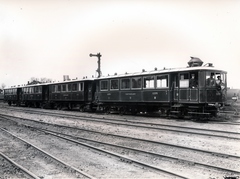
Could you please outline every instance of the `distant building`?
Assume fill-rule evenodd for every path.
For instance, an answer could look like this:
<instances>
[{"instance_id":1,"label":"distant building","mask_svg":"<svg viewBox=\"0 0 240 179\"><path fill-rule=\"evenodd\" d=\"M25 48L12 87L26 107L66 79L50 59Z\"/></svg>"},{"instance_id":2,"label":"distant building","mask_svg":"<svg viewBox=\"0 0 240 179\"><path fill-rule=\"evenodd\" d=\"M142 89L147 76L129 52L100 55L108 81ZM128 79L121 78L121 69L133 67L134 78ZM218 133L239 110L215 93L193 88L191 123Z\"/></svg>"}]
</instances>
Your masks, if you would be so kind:
<instances>
[{"instance_id":1,"label":"distant building","mask_svg":"<svg viewBox=\"0 0 240 179\"><path fill-rule=\"evenodd\" d=\"M227 92L227 100L230 101L234 100L238 100L240 95L240 89L228 89Z\"/></svg>"}]
</instances>

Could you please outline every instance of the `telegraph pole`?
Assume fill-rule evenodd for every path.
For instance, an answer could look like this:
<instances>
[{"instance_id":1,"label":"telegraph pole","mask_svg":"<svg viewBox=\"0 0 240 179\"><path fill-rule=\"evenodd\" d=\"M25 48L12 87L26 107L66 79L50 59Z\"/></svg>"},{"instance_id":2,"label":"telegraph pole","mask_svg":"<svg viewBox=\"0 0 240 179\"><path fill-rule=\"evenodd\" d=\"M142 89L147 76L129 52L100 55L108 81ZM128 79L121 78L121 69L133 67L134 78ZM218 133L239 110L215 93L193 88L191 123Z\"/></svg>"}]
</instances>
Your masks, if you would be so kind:
<instances>
[{"instance_id":1,"label":"telegraph pole","mask_svg":"<svg viewBox=\"0 0 240 179\"><path fill-rule=\"evenodd\" d=\"M97 60L98 65L98 69L96 70L98 73L98 78L101 77L102 73L101 72L101 66L100 65L101 61L100 57L101 57L103 56L99 53L95 54L91 54L91 52L89 56L91 57L95 56L98 57L98 62Z\"/></svg>"}]
</instances>

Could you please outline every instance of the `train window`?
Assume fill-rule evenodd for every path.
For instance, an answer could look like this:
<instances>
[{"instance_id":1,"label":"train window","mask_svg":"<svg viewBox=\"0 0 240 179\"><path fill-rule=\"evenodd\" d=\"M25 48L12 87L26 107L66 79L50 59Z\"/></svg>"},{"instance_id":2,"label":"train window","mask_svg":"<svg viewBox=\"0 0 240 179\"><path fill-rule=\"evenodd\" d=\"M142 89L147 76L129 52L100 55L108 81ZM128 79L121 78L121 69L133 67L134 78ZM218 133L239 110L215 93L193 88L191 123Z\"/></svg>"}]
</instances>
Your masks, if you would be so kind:
<instances>
[{"instance_id":1,"label":"train window","mask_svg":"<svg viewBox=\"0 0 240 179\"><path fill-rule=\"evenodd\" d=\"M42 93L42 86L39 86L39 91L37 92Z\"/></svg>"},{"instance_id":2,"label":"train window","mask_svg":"<svg viewBox=\"0 0 240 179\"><path fill-rule=\"evenodd\" d=\"M100 89L101 91L105 91L108 90L108 81L106 80L102 81L100 81Z\"/></svg>"},{"instance_id":3,"label":"train window","mask_svg":"<svg viewBox=\"0 0 240 179\"><path fill-rule=\"evenodd\" d=\"M130 89L130 79L128 78L124 78L126 79L121 79L121 89Z\"/></svg>"},{"instance_id":4,"label":"train window","mask_svg":"<svg viewBox=\"0 0 240 179\"><path fill-rule=\"evenodd\" d=\"M73 83L72 86L72 91L77 91L77 83Z\"/></svg>"},{"instance_id":5,"label":"train window","mask_svg":"<svg viewBox=\"0 0 240 179\"><path fill-rule=\"evenodd\" d=\"M79 91L84 91L84 83L82 82L80 83L79 84Z\"/></svg>"},{"instance_id":6,"label":"train window","mask_svg":"<svg viewBox=\"0 0 240 179\"><path fill-rule=\"evenodd\" d=\"M139 88L137 89L141 88L142 84L141 86L142 81L141 77L134 77L136 78L132 78L132 88Z\"/></svg>"},{"instance_id":7,"label":"train window","mask_svg":"<svg viewBox=\"0 0 240 179\"><path fill-rule=\"evenodd\" d=\"M179 82L180 88L188 88L189 86L189 77L188 73L183 73L185 74L180 74L180 78Z\"/></svg>"},{"instance_id":8,"label":"train window","mask_svg":"<svg viewBox=\"0 0 240 179\"><path fill-rule=\"evenodd\" d=\"M111 88L109 89L114 90L118 90L119 88L119 80L117 79L112 79L114 80L110 80L110 84Z\"/></svg>"},{"instance_id":9,"label":"train window","mask_svg":"<svg viewBox=\"0 0 240 179\"><path fill-rule=\"evenodd\" d=\"M63 84L62 86L62 90L63 92L67 91L66 84Z\"/></svg>"},{"instance_id":10,"label":"train window","mask_svg":"<svg viewBox=\"0 0 240 179\"><path fill-rule=\"evenodd\" d=\"M61 90L61 85L57 85L57 91L60 92Z\"/></svg>"},{"instance_id":11,"label":"train window","mask_svg":"<svg viewBox=\"0 0 240 179\"><path fill-rule=\"evenodd\" d=\"M156 80L157 84L157 88L164 88L168 87L168 75L160 75L162 76L157 76L157 82Z\"/></svg>"},{"instance_id":12,"label":"train window","mask_svg":"<svg viewBox=\"0 0 240 179\"><path fill-rule=\"evenodd\" d=\"M215 87L215 73L211 72L206 72L206 86L209 87Z\"/></svg>"},{"instance_id":13,"label":"train window","mask_svg":"<svg viewBox=\"0 0 240 179\"><path fill-rule=\"evenodd\" d=\"M143 77L143 88L154 88L154 76L146 76L148 77Z\"/></svg>"},{"instance_id":14,"label":"train window","mask_svg":"<svg viewBox=\"0 0 240 179\"><path fill-rule=\"evenodd\" d=\"M196 72L192 72L190 73L189 86L191 88L197 88L198 86L198 73Z\"/></svg>"},{"instance_id":15,"label":"train window","mask_svg":"<svg viewBox=\"0 0 240 179\"><path fill-rule=\"evenodd\" d=\"M205 85L205 72L203 71L199 71L199 79L198 77L199 81L199 87L204 87Z\"/></svg>"},{"instance_id":16,"label":"train window","mask_svg":"<svg viewBox=\"0 0 240 179\"><path fill-rule=\"evenodd\" d=\"M71 84L68 84L68 91L71 91Z\"/></svg>"},{"instance_id":17,"label":"train window","mask_svg":"<svg viewBox=\"0 0 240 179\"><path fill-rule=\"evenodd\" d=\"M52 88L52 92L57 92L57 85L53 85Z\"/></svg>"},{"instance_id":18,"label":"train window","mask_svg":"<svg viewBox=\"0 0 240 179\"><path fill-rule=\"evenodd\" d=\"M39 87L37 86L35 87L34 88L34 93L38 93L39 89Z\"/></svg>"}]
</instances>

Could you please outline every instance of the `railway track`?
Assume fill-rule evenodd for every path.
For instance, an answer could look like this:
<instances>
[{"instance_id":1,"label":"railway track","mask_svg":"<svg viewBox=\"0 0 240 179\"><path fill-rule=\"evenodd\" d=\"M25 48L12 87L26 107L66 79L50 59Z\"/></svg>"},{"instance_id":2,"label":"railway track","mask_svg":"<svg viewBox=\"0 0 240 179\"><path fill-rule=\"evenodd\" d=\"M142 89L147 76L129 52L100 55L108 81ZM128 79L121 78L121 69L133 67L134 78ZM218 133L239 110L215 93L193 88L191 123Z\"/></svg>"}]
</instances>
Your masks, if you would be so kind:
<instances>
[{"instance_id":1,"label":"railway track","mask_svg":"<svg viewBox=\"0 0 240 179\"><path fill-rule=\"evenodd\" d=\"M32 114L49 115L55 117L68 118L87 121L91 121L95 122L108 124L125 126L132 127L142 128L154 130L164 131L180 133L195 135L200 135L210 137L214 137L225 138L229 139L240 140L240 133L238 132L224 131L221 130L207 129L192 127L181 126L175 125L161 124L159 123L147 122L132 120L121 119L117 119L98 117L73 115L69 114L60 114L49 112L36 111L28 110L27 112Z\"/></svg>"},{"instance_id":2,"label":"railway track","mask_svg":"<svg viewBox=\"0 0 240 179\"><path fill-rule=\"evenodd\" d=\"M131 137L123 135L114 134L110 133L101 132L94 130L87 129L73 126L57 124L50 123L46 122L23 118L13 116L5 115L0 114L1 117L6 119L8 120L12 120L9 118L13 118L24 121L24 122L16 121L24 125L25 125L25 120L26 121L27 121L44 125L45 126L50 126L70 129L73 130L82 131L96 134L105 135L103 136L109 135L115 137L124 138L134 140L136 140L140 142L149 142L163 145L185 149L207 153L218 156L232 157L235 158L240 159L240 156L236 155L227 154L211 151L204 150L200 149L183 146L167 143L151 140L147 140L139 138ZM15 120L13 120L11 121L16 122Z\"/></svg>"},{"instance_id":3,"label":"railway track","mask_svg":"<svg viewBox=\"0 0 240 179\"><path fill-rule=\"evenodd\" d=\"M1 176L4 178L15 178L13 177L17 176L17 178L31 178L38 179L39 177L35 175L35 174L31 172L21 165L17 163L11 159L6 155L1 152L0 153L0 157L1 161L2 169L3 170ZM9 176L10 175L12 176Z\"/></svg>"},{"instance_id":4,"label":"railway track","mask_svg":"<svg viewBox=\"0 0 240 179\"><path fill-rule=\"evenodd\" d=\"M70 135L61 133L51 130L44 129L44 126L46 127L46 125L51 128L55 127L60 128L62 132L64 130L62 129L67 129L69 131L83 131L89 133L93 133L97 135L99 138L99 135L105 136L109 136L119 138L126 140L131 140L132 142L147 143L160 145L164 145L169 147L174 148L186 150L193 152L197 152L201 153L205 155L207 154L212 156L215 157L219 157L222 159L228 158L231 160L236 160L236 161L240 159L240 156L220 153L215 152L211 151L201 150L193 148L175 145L165 143L156 141L142 139L131 137L119 135L109 134L105 134L107 133L83 129L76 127L67 126L56 124L45 123L45 122L34 121L26 119L25 122L20 122L21 124L28 125L28 127L32 128L32 126L25 124L27 120L28 121L29 121L43 125L45 125L41 127L35 128L36 130L40 130L43 132L57 136L62 135L61 137L66 138L67 135L67 137L76 138L72 136L74 135ZM191 165L195 165L207 167L217 170L222 170L228 172L239 173L239 171L237 170L224 168L204 163L179 158L170 156L163 156L163 155L148 151L149 152L137 149L134 149L129 147L125 147L125 149L132 150L133 150L147 154L156 155L154 156L169 158L167 159L175 160L187 163L191 163ZM79 139L84 140L90 142L99 142L100 144L104 144L104 142L94 141L94 140L78 137L77 138ZM117 147L122 147L113 144L105 143L105 145L111 145ZM130 159L126 159L122 159L129 162L133 161ZM72 140L74 139L69 139Z\"/></svg>"},{"instance_id":5,"label":"railway track","mask_svg":"<svg viewBox=\"0 0 240 179\"><path fill-rule=\"evenodd\" d=\"M121 165L125 165L125 168L131 169L129 168L135 168L135 170L141 170L141 174L142 172L149 173L150 171L154 174L150 174L155 178L158 176L162 178L161 175L168 176L163 178L187 178L176 173L162 169L152 165L152 166L146 163L140 161L134 160L130 160L122 155L115 154L112 152L105 151L106 156L102 154L98 154L103 158L109 158L110 154L113 158L118 158L118 163L121 163ZM19 131L17 130L24 131L28 130L31 131L37 131L35 130L31 130L33 129L28 126L25 126L21 124L22 125L17 124L17 122L11 121L11 124L18 126L18 130L14 129L14 131ZM88 148L84 150L89 150L90 148L90 151L95 150L94 147L91 146L86 144L87 145L80 145L84 147L78 147L79 149L77 150L83 150L80 148ZM0 128L0 130L2 130L5 132L9 132L2 128ZM48 137L49 139L49 134L44 133ZM10 119L6 120L8 121L4 121L9 123ZM66 151L70 152L71 148ZM106 162L108 160L104 159L105 164ZM82 157L90 157L86 155ZM104 153L104 150L102 150L101 153ZM94 153L96 154L93 155L99 155L95 152ZM65 143L64 141L60 143ZM49 140L53 140L55 139L51 139ZM101 150L97 150L98 152ZM71 168L71 172L73 172ZM4 126L8 126L8 123L7 125ZM38 132L35 133L39 133L39 130ZM78 159L78 156L74 156L77 157ZM20 135L22 134L17 134ZM132 171L135 172L137 171Z\"/></svg>"},{"instance_id":6,"label":"railway track","mask_svg":"<svg viewBox=\"0 0 240 179\"><path fill-rule=\"evenodd\" d=\"M228 172L232 172L238 174L240 174L240 170L234 170L216 166L212 165L208 165L203 163L196 162L184 159L169 156L158 154L160 153L156 153L148 151L136 149L132 147L126 147L109 143L97 141L98 140L93 140L85 138L73 136L74 135L63 134L63 133L47 130L41 129L35 128L37 127L27 126L29 127L43 132L72 142L78 144L85 145L87 144L78 141L79 139L85 141L98 144L115 147L136 152L153 155L158 157L162 157L164 158L173 160L178 161L183 163L187 163L194 166L199 165L197 166L203 167L210 168L218 170L222 170ZM128 161L132 162L136 162L132 159L120 156L117 157L124 158L122 159ZM102 151L101 149L90 146L95 149ZM103 152L110 154L109 153L109 152L104 150ZM116 154L112 154L115 155L116 157ZM145 163L143 166L145 165L146 167Z\"/></svg>"},{"instance_id":7,"label":"railway track","mask_svg":"<svg viewBox=\"0 0 240 179\"><path fill-rule=\"evenodd\" d=\"M41 109L37 110L33 108L29 109L18 107L14 107L13 109L13 106L9 107L9 106L4 105L1 107L6 108L10 109L8 110L23 112L35 114L44 114L51 115L53 116L58 114L59 115L64 115L57 112L49 112L49 110L43 110ZM226 125L226 124L235 126L233 125L239 126L240 124L240 122L235 121L231 122L228 120L220 118L221 119L214 119L216 118L206 121L202 121L202 122L215 124ZM87 116L85 115L78 115L81 114L82 113L77 112L80 114L76 115L71 114L67 114L72 117L82 117L87 118ZM98 119L103 119L103 118L97 117L95 118ZM156 116L152 116L152 118L156 118ZM106 119L113 120L110 118L105 118ZM145 117L141 115L140 115L139 117ZM186 119L189 121L191 121L191 119ZM140 121L136 122L138 123L142 122ZM155 123L151 123L150 125L153 124ZM196 121L196 122L198 121L194 120L192 121ZM105 116L107 116L106 114ZM175 120L174 118L173 120ZM124 121L123 119L122 121Z\"/></svg>"},{"instance_id":8,"label":"railway track","mask_svg":"<svg viewBox=\"0 0 240 179\"><path fill-rule=\"evenodd\" d=\"M24 152L20 150L22 149L21 148L26 148L25 150L29 151L28 152L28 156L30 155L29 152L31 153L31 160L26 160L30 163L28 166L29 168L29 165L34 165L35 163L39 163L41 159L39 158L46 159L48 160L48 161L43 161L47 166L44 170L50 169L49 173L53 173L55 169L56 174L57 173L63 169L68 170L68 175L65 174L61 176L70 177L74 177L72 176L78 177L82 176L80 177L90 178L94 179L95 177L92 176L83 171L80 170L76 168L56 157L47 152L35 145L21 138L1 127L0 128L1 132L5 133L6 134L18 142L24 143L25 147L21 147L21 145L15 145L19 147L14 148L10 145L11 146L6 146L7 142L3 143L5 144L5 148L10 148L12 149L4 152L7 153L12 156L16 156L15 159L19 161L21 158ZM38 175L28 170L19 164L18 164L11 159L6 155L2 153L1 154L1 155L26 173L30 176L34 178L42 178L42 175L38 173ZM56 165L52 166L52 163L56 163ZM38 172L35 167L35 172L37 173ZM29 148L34 149L30 151ZM42 157L37 157L36 155L40 156ZM75 172L75 175L71 174ZM50 160L51 161L49 165L49 161ZM23 165L25 164L22 161ZM10 139L9 142L10 144ZM18 154L17 156L15 155Z\"/></svg>"}]
</instances>

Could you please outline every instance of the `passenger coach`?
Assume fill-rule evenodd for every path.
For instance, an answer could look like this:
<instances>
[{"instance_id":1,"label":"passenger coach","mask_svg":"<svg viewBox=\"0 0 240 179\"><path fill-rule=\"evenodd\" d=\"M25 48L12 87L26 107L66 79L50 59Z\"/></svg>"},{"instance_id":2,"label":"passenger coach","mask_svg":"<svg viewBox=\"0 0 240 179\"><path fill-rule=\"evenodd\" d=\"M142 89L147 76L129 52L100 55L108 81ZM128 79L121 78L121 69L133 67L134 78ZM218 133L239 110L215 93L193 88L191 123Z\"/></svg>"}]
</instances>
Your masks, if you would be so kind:
<instances>
[{"instance_id":1,"label":"passenger coach","mask_svg":"<svg viewBox=\"0 0 240 179\"><path fill-rule=\"evenodd\" d=\"M94 99L94 95L95 89L94 80L92 79L81 79L83 80L63 81L65 82L53 83L49 84L49 103L52 108L56 108L60 109L64 107L68 107L70 109L77 107L82 111L84 111L92 107L92 102Z\"/></svg>"},{"instance_id":2,"label":"passenger coach","mask_svg":"<svg viewBox=\"0 0 240 179\"><path fill-rule=\"evenodd\" d=\"M4 89L4 102L7 102L10 107L13 104L19 105L19 97L22 90L22 89L18 87L14 87L12 88L8 88Z\"/></svg>"},{"instance_id":3,"label":"passenger coach","mask_svg":"<svg viewBox=\"0 0 240 179\"><path fill-rule=\"evenodd\" d=\"M102 77L96 80L96 95L95 97L98 101L99 107L103 108L105 111L116 110L122 112L129 111L133 113L140 112L147 112L160 111L167 114L174 113L180 116L198 114L215 115L218 108L224 104L226 96L226 72L221 70L215 69L210 63L202 67L202 62L199 58L193 58L188 62L189 66L185 68L171 69L156 70L149 72L145 72L129 74Z\"/></svg>"}]
</instances>

